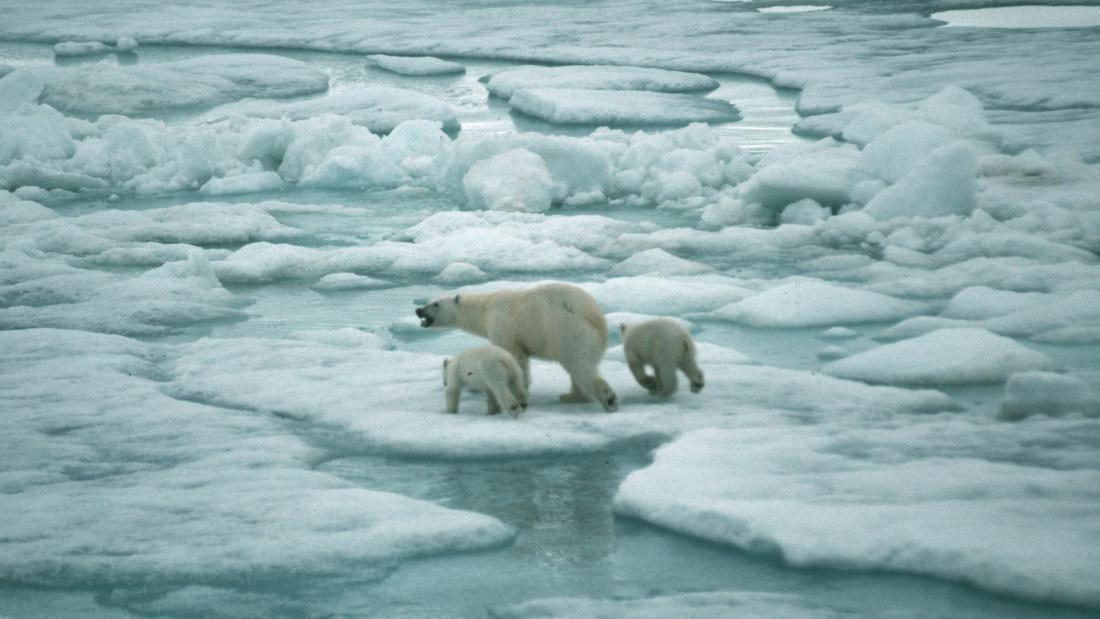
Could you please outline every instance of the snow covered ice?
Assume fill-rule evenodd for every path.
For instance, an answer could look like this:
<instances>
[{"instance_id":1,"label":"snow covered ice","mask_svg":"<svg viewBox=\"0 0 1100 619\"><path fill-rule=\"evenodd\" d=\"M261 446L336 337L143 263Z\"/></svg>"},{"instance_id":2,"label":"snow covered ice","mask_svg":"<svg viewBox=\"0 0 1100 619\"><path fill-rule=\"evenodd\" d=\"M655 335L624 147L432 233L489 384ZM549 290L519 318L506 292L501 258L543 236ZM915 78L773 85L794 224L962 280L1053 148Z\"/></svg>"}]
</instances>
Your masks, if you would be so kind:
<instances>
[{"instance_id":1,"label":"snow covered ice","mask_svg":"<svg viewBox=\"0 0 1100 619\"><path fill-rule=\"evenodd\" d=\"M848 0L818 6L762 2L639 3L266 3L102 4L61 1L4 7L0 28L0 616L99 617L800 617L1091 617L1100 610L1100 90L1094 77L1100 42L1090 19L1100 6L1001 7L965 0L925 3ZM483 415L483 402L444 415L442 359L485 341L461 332L421 329L412 309L440 295L529 286L548 281L572 282L596 298L612 331L600 371L621 399L617 413L558 401L571 379L557 363L533 360L529 408L517 417ZM618 325L662 316L677 320L695 338L707 387L662 401L637 384L625 360Z\"/></svg>"}]
</instances>

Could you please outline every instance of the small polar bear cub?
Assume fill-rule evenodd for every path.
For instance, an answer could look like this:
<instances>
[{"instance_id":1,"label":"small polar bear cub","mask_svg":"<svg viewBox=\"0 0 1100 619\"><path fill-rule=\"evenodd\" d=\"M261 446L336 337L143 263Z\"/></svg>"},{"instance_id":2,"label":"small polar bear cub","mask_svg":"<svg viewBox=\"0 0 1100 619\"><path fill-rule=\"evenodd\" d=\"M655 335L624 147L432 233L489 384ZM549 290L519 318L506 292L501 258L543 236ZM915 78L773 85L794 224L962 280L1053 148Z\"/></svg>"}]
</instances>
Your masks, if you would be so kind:
<instances>
[{"instance_id":1,"label":"small polar bear cub","mask_svg":"<svg viewBox=\"0 0 1100 619\"><path fill-rule=\"evenodd\" d=\"M621 325L624 352L629 368L639 384L655 395L666 398L674 394L677 389L677 369L683 371L690 381L690 390L696 394L704 388L704 376L697 364L695 343L689 333L675 321L665 318L658 318L638 323ZM646 371L651 365L656 373L650 376Z\"/></svg>"},{"instance_id":2,"label":"small polar bear cub","mask_svg":"<svg viewBox=\"0 0 1100 619\"><path fill-rule=\"evenodd\" d=\"M443 364L444 384L446 388L446 410L452 414L457 413L461 390L465 388L486 393L488 401L488 414L498 414L503 406L515 415L527 407L527 393L524 384L522 369L512 355L502 348L494 345L489 345L465 350L454 358L445 359Z\"/></svg>"}]
</instances>

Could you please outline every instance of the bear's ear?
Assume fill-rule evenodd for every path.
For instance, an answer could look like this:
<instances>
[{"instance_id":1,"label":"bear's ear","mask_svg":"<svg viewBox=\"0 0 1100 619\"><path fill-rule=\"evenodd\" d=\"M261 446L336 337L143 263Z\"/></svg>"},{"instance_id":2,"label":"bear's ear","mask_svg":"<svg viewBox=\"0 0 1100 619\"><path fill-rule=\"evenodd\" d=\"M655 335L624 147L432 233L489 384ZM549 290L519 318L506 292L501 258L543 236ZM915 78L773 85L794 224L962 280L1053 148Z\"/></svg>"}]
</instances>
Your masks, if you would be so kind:
<instances>
[{"instance_id":1,"label":"bear's ear","mask_svg":"<svg viewBox=\"0 0 1100 619\"><path fill-rule=\"evenodd\" d=\"M454 298L454 304L457 305L460 303L460 295L456 294Z\"/></svg>"}]
</instances>

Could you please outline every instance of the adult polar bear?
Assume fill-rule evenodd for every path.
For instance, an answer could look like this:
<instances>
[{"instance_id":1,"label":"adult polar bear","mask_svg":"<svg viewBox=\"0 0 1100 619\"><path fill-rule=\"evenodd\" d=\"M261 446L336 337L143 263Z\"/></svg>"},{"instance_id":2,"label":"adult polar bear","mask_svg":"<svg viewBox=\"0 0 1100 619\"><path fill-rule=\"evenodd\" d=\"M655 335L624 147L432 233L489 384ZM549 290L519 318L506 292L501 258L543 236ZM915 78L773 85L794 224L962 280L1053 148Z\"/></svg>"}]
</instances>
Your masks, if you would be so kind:
<instances>
[{"instance_id":1,"label":"adult polar bear","mask_svg":"<svg viewBox=\"0 0 1100 619\"><path fill-rule=\"evenodd\" d=\"M439 298L415 310L423 327L455 327L490 340L513 355L523 370L525 385L530 386L529 358L533 357L558 361L569 374L572 384L571 391L560 398L564 402L598 401L607 412L617 408L617 395L599 374L598 367L606 349L608 338L606 321L595 300L580 288L562 283L548 283L522 290L509 289L486 293L469 293Z\"/></svg>"}]
</instances>

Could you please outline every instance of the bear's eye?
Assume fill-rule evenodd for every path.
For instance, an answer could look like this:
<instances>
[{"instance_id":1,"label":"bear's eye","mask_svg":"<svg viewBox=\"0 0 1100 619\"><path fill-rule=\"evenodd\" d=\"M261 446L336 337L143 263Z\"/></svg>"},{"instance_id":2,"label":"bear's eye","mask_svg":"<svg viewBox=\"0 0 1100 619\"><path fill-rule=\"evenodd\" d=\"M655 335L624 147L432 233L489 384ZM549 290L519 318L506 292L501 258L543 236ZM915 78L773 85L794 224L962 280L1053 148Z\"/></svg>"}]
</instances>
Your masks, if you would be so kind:
<instances>
[{"instance_id":1,"label":"bear's eye","mask_svg":"<svg viewBox=\"0 0 1100 619\"><path fill-rule=\"evenodd\" d=\"M432 304L433 309L434 308L438 308L440 303L436 302Z\"/></svg>"}]
</instances>

